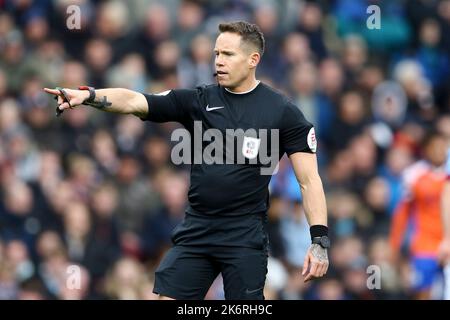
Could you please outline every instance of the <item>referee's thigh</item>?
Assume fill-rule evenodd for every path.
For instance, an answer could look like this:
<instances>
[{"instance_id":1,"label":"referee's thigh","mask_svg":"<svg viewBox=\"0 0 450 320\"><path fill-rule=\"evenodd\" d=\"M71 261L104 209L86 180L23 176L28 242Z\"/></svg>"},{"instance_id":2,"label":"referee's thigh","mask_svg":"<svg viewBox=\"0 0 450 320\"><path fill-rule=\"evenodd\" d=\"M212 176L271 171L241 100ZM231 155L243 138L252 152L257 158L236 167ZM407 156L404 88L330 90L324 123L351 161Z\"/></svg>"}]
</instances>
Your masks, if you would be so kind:
<instances>
[{"instance_id":1,"label":"referee's thigh","mask_svg":"<svg viewBox=\"0 0 450 320\"><path fill-rule=\"evenodd\" d=\"M266 250L247 248L230 248L220 253L221 270L224 284L225 299L230 300L264 300L263 292L264 288L267 271L267 263L268 255Z\"/></svg>"},{"instance_id":2,"label":"referee's thigh","mask_svg":"<svg viewBox=\"0 0 450 320\"><path fill-rule=\"evenodd\" d=\"M195 252L186 247L180 246L173 246L166 254L160 264L155 273L155 283L153 292L170 298L179 299L199 300L204 298L210 287L220 271L219 266L214 263L207 255Z\"/></svg>"}]
</instances>

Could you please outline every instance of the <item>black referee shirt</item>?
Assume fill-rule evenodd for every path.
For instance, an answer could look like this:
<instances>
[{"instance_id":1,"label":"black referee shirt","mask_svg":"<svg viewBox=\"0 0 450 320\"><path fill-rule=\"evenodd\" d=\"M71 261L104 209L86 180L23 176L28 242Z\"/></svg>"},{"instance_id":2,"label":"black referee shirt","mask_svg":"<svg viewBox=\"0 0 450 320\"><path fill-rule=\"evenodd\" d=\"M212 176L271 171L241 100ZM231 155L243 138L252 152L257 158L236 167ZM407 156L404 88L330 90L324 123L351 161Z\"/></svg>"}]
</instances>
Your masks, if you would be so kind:
<instances>
[{"instance_id":1,"label":"black referee shirt","mask_svg":"<svg viewBox=\"0 0 450 320\"><path fill-rule=\"evenodd\" d=\"M233 93L218 85L202 86L192 90L183 89L171 90L158 94L144 94L150 108L146 120L157 122L177 121L184 126L191 137L191 176L188 197L189 201L188 214L199 217L222 216L226 218L264 212L268 209L268 186L271 175L261 173L263 168L274 167L273 163L267 163L276 156L276 163L285 153L289 155L296 152L315 153L316 143L313 126L304 117L301 111L283 95L261 82L252 90L245 93ZM209 129L218 129L222 136L222 163L206 163L207 158L201 157L201 164L199 158L215 142L216 136L200 143L201 150L194 148L194 136L200 137ZM230 135L229 130L239 131L241 134ZM226 143L233 140L232 148ZM265 142L267 146L266 151L262 153Z\"/></svg>"}]
</instances>

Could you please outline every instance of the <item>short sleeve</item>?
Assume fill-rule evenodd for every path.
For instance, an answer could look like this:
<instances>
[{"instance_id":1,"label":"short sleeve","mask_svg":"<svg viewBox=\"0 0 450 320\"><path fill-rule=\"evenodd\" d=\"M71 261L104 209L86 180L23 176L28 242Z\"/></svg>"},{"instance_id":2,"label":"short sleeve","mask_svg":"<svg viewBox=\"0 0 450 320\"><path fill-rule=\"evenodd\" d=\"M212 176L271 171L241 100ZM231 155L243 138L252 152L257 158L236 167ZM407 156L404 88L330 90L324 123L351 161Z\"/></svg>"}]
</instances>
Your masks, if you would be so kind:
<instances>
[{"instance_id":1,"label":"short sleeve","mask_svg":"<svg viewBox=\"0 0 450 320\"><path fill-rule=\"evenodd\" d=\"M288 103L284 109L281 121L280 132L281 144L284 151L289 156L294 153L297 152L316 153L317 146L317 142L313 125L306 120L302 112L292 103Z\"/></svg>"},{"instance_id":2,"label":"short sleeve","mask_svg":"<svg viewBox=\"0 0 450 320\"><path fill-rule=\"evenodd\" d=\"M191 119L193 110L198 96L196 90L180 89L175 90L169 90L156 94L144 94L148 104L148 113L146 118L140 118L143 120L147 120L155 122L167 122L174 121L182 123Z\"/></svg>"}]
</instances>

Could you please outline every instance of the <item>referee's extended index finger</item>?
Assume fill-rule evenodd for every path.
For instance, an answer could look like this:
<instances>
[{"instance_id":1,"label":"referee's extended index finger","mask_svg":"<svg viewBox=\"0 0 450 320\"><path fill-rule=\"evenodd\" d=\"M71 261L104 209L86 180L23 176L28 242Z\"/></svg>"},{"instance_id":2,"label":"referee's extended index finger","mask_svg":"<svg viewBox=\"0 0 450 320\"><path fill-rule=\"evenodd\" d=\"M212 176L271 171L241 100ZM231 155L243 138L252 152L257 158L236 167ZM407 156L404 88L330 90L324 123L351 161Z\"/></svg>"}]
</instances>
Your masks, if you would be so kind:
<instances>
[{"instance_id":1,"label":"referee's extended index finger","mask_svg":"<svg viewBox=\"0 0 450 320\"><path fill-rule=\"evenodd\" d=\"M56 95L60 95L60 91L56 89L54 89L44 88L44 91L51 94Z\"/></svg>"}]
</instances>

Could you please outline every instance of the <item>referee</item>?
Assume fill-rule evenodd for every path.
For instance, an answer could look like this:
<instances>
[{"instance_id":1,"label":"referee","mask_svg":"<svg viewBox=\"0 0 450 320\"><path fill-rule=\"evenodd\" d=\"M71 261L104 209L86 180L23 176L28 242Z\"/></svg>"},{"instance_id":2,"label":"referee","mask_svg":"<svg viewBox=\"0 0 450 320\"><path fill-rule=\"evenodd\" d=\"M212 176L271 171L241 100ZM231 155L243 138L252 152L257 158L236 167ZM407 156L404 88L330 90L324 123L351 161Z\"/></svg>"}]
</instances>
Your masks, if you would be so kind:
<instances>
[{"instance_id":1,"label":"referee","mask_svg":"<svg viewBox=\"0 0 450 320\"><path fill-rule=\"evenodd\" d=\"M264 299L263 292L267 270L268 244L266 225L269 194L268 187L271 175L261 173L268 163L261 157L263 141L270 141L267 155L277 154L277 161L286 153L289 157L302 191L304 206L310 228L312 242L304 261L302 275L305 281L324 276L329 266L327 251L329 246L326 202L316 160L316 140L313 126L304 117L299 108L283 95L256 79L256 68L264 52L264 37L257 25L240 21L220 24L214 50L217 84L199 87L193 90L180 89L167 91L159 94L146 94L118 88L96 90L90 87L81 87L77 90L61 88L43 90L56 96L58 101L57 113L81 105L88 105L104 111L134 115L142 119L157 122L178 121L193 137L197 128L204 131L214 129L224 134L226 141L228 130L242 129L243 137L233 136L234 147L221 148L225 162L196 161L192 163L190 186L188 195L189 203L184 220L174 230L172 240L174 245L166 254L156 271L154 291L163 299L203 299L218 274L222 274L226 299ZM210 146L204 140L200 145L201 151L192 147L192 158ZM237 161L238 156L243 156L245 161ZM263 137L263 132L271 137Z\"/></svg>"}]
</instances>

